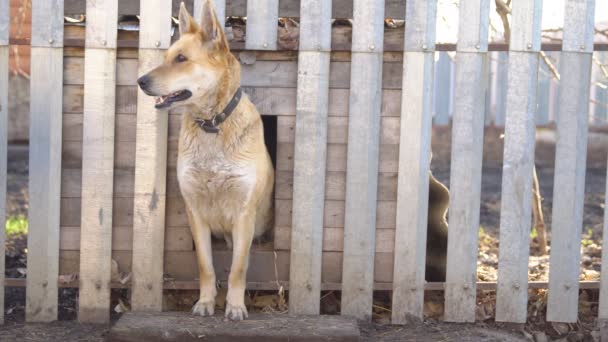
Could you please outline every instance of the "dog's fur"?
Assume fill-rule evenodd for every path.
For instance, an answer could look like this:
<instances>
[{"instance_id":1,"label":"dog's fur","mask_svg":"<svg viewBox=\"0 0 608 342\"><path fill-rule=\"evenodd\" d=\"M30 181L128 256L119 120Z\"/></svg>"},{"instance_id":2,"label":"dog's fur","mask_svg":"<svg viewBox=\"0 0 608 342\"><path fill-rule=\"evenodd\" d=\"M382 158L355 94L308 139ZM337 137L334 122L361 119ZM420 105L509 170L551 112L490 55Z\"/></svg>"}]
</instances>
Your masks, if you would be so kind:
<instances>
[{"instance_id":1,"label":"dog's fur","mask_svg":"<svg viewBox=\"0 0 608 342\"><path fill-rule=\"evenodd\" d=\"M250 248L254 238L263 234L265 229L272 227L272 192L274 181L274 170L264 142L263 126L260 115L251 101L244 94L235 110L219 127L219 134L207 133L196 124L194 119L210 119L213 114L222 111L240 85L240 65L231 52L210 0L206 0L203 6L201 26L197 25L182 3L179 15L180 39L170 47L164 63L140 78L140 88L149 95L161 96L187 90L191 93L191 97L171 104L172 109L180 108L183 116L179 138L177 171L180 189L185 201L191 230L196 248L200 277L200 298L193 308L193 313L201 315L213 315L216 295L216 278L212 261L211 235L223 237L233 250L233 258L229 277L226 310L226 316L237 321L247 317L244 296Z\"/></svg>"},{"instance_id":2,"label":"dog's fur","mask_svg":"<svg viewBox=\"0 0 608 342\"><path fill-rule=\"evenodd\" d=\"M182 3L179 15L180 39L170 47L164 63L140 78L138 82L145 93L152 96L163 96L186 90L192 95L169 103L164 106L182 111L182 121L178 149L178 181L187 209L188 218L196 248L200 277L200 298L193 308L193 313L204 316L214 314L216 290L216 278L212 262L211 235L223 237L233 249L233 258L228 285L226 316L237 321L247 317L244 296L250 247L253 239L263 234L265 229L272 227L272 192L274 181L274 170L264 142L263 126L260 115L250 100L244 95L232 115L220 125L219 134L206 133L195 123L195 119L210 119L213 114L222 111L240 85L240 65L232 54L210 0L206 0L203 6L201 26L197 25ZM445 217L449 201L449 190L429 173L429 198L426 279L430 281L444 281L447 249L447 223Z\"/></svg>"}]
</instances>

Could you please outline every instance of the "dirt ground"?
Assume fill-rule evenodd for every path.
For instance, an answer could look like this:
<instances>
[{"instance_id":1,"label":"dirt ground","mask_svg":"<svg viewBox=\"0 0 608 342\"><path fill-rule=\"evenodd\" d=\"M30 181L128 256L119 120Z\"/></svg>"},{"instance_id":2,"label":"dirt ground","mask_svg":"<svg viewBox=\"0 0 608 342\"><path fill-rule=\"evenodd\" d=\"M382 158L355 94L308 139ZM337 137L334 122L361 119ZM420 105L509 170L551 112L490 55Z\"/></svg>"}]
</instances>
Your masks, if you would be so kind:
<instances>
[{"instance_id":1,"label":"dirt ground","mask_svg":"<svg viewBox=\"0 0 608 342\"><path fill-rule=\"evenodd\" d=\"M597 291L585 290L581 292L579 323L571 325L558 325L544 322L546 290L530 291L529 322L524 326L513 329L493 323L495 295L492 291L478 292L477 324L471 325L446 324L441 322L443 307L441 294L428 293L425 305L426 322L406 327L390 326L390 293L377 293L375 297L373 323L362 324L362 336L364 341L499 341L542 340L546 338L567 341L599 341L595 321L597 314ZM0 341L103 341L108 330L107 326L82 325L76 321L77 289L60 289L59 321L49 324L24 324L25 289L21 288L7 288L5 306L6 325L0 328ZM483 281L495 281L498 257L498 237L502 172L501 157L502 146L499 140L490 138L484 147L484 161L480 218L480 236L478 270L478 278ZM586 179L581 272L581 280L599 280L606 169L605 152L603 148L600 152L590 150ZM27 193L28 153L27 146L14 145L9 148L7 216L27 215ZM550 234L554 168L552 160L555 147L550 143L537 145L537 167L543 199L543 206L549 238ZM17 236L7 240L6 277L19 278L25 276L26 249L26 238ZM449 134L435 134L433 139L433 172L438 179L449 186ZM536 256L533 238L530 262L530 280L548 280L549 255ZM276 297L276 293L251 293L252 305L259 310L281 311L274 298L267 306L268 297ZM322 310L328 314L339 313L339 293L323 293ZM128 292L124 291L112 291L113 306L118 305L120 301L128 305ZM179 294L181 303L171 309L187 310L195 297ZM121 314L113 312L112 319L117 319Z\"/></svg>"}]
</instances>

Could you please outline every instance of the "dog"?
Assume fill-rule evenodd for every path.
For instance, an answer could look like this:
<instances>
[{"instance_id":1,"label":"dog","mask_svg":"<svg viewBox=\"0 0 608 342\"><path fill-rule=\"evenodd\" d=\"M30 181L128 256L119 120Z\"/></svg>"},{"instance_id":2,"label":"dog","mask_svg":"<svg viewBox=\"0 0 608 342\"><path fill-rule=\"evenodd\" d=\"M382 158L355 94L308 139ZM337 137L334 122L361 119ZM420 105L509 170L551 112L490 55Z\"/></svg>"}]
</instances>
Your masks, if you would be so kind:
<instances>
[{"instance_id":1,"label":"dog","mask_svg":"<svg viewBox=\"0 0 608 342\"><path fill-rule=\"evenodd\" d=\"M240 64L230 51L227 39L210 0L204 0L200 26L194 21L182 2L179 13L179 28L180 38L168 49L164 62L138 79L138 84L145 94L156 97L155 107L181 111L182 119L179 137L177 171L179 187L185 202L190 227L195 245L200 277L200 298L191 311L195 314L203 316L214 314L216 291L216 277L213 266L211 236L223 238L234 252L228 282L225 316L233 320L242 320L248 316L244 300L249 255L253 239L260 236L273 225L272 198L274 179L274 168L265 144L261 116L252 102L240 90Z\"/></svg>"},{"instance_id":2,"label":"dog","mask_svg":"<svg viewBox=\"0 0 608 342\"><path fill-rule=\"evenodd\" d=\"M450 197L448 188L434 177L429 171L429 186L428 209L427 236L425 280L431 282L444 282L446 278L447 256L448 232L448 223L446 219L446 215L448 210Z\"/></svg>"}]
</instances>

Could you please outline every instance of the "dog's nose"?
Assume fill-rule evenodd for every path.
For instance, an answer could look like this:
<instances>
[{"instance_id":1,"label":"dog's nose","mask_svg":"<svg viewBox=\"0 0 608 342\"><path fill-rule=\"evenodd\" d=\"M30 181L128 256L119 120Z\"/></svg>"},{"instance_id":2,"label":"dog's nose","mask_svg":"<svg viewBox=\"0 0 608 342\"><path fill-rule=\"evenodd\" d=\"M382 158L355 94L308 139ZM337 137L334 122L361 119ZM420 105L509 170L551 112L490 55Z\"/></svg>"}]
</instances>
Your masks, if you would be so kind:
<instances>
[{"instance_id":1,"label":"dog's nose","mask_svg":"<svg viewBox=\"0 0 608 342\"><path fill-rule=\"evenodd\" d=\"M150 77L147 74L142 76L136 81L142 90L147 89L148 86L150 85L151 81Z\"/></svg>"}]
</instances>

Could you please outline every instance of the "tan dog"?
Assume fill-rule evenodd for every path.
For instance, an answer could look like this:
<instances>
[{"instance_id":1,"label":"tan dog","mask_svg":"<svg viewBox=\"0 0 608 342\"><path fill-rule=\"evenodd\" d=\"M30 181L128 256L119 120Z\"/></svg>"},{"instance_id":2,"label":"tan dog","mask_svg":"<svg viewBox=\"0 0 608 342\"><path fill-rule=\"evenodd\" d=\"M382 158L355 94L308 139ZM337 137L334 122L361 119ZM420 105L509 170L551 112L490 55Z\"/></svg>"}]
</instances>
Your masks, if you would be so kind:
<instances>
[{"instance_id":1,"label":"tan dog","mask_svg":"<svg viewBox=\"0 0 608 342\"><path fill-rule=\"evenodd\" d=\"M182 3L179 15L180 39L169 48L164 63L137 80L141 88L146 94L157 97L156 108L180 109L183 115L179 139L177 173L180 189L185 201L190 226L196 248L200 277L200 298L193 308L193 313L203 316L214 314L216 290L216 278L212 261L211 234L224 238L233 249L233 258L229 277L226 310L225 315L236 321L248 316L244 301L249 253L253 239L272 226L272 192L274 181L274 170L264 142L263 126L260 115L247 96L240 97L240 65L229 49L228 43L210 0L206 0L203 5L201 25L197 25Z\"/></svg>"}]
</instances>

